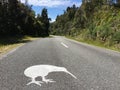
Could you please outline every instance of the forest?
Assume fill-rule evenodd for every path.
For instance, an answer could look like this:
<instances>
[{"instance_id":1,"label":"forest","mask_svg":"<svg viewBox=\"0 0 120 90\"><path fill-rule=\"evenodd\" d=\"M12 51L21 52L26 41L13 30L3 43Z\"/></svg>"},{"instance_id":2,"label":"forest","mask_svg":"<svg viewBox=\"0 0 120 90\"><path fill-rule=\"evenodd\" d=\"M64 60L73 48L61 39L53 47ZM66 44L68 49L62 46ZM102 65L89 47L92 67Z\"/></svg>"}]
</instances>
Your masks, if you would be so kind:
<instances>
[{"instance_id":1,"label":"forest","mask_svg":"<svg viewBox=\"0 0 120 90\"><path fill-rule=\"evenodd\" d=\"M57 35L61 35L68 36L77 40L82 41L95 41L99 43L102 43L103 45L108 47L113 46L118 49L120 49L120 0L82 0L82 3L80 7L76 7L74 4L72 7L67 7L67 8L62 15L58 15L55 22L51 23L51 28L50 26L51 34Z\"/></svg>"},{"instance_id":2,"label":"forest","mask_svg":"<svg viewBox=\"0 0 120 90\"><path fill-rule=\"evenodd\" d=\"M48 18L47 8L43 8L42 12L36 16L34 11L32 10L32 6L28 5L28 4L27 0L26 0L25 4L21 3L20 0L0 0L0 37L4 38L5 37L22 36L26 35L37 36L49 36L49 28L50 22L49 24L50 18Z\"/></svg>"},{"instance_id":3,"label":"forest","mask_svg":"<svg viewBox=\"0 0 120 90\"><path fill-rule=\"evenodd\" d=\"M70 37L76 39L80 41L96 41L103 44L105 46L113 46L118 49L120 49L120 0L82 0L82 3L79 8L75 5L68 7L67 8L62 15L58 15L55 22L51 23L50 22L51 19L48 17L48 13L46 8L43 8L42 12L36 16L35 11L32 10L32 6L28 4L27 0L26 1L23 5L20 0L0 0L0 38L12 37L29 35L30 36L36 36L45 37L50 35L48 34L58 35L62 35Z\"/></svg>"}]
</instances>

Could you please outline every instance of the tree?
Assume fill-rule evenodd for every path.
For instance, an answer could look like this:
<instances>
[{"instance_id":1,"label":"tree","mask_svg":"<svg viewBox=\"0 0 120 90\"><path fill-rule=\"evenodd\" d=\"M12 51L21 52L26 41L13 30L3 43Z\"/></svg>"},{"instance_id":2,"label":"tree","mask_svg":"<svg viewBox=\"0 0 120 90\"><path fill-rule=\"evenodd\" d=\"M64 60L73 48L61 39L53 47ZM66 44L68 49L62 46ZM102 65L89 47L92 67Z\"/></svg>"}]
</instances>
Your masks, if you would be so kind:
<instances>
[{"instance_id":1,"label":"tree","mask_svg":"<svg viewBox=\"0 0 120 90\"><path fill-rule=\"evenodd\" d=\"M38 29L41 29L42 23L41 25L41 21L37 20L39 18L35 18L35 13L32 9L32 5L31 7L27 2L27 0L26 1L26 3L24 4L21 3L20 0L0 0L0 36L9 36L24 35L38 35ZM44 26L43 27L44 29Z\"/></svg>"},{"instance_id":2,"label":"tree","mask_svg":"<svg viewBox=\"0 0 120 90\"><path fill-rule=\"evenodd\" d=\"M49 36L49 28L50 24L49 21L50 19L48 17L48 13L46 8L43 8L41 15L41 22L43 23L43 27L42 27L44 31L43 32L44 37L45 36Z\"/></svg>"},{"instance_id":3,"label":"tree","mask_svg":"<svg viewBox=\"0 0 120 90\"><path fill-rule=\"evenodd\" d=\"M120 7L120 0L116 0L116 6L119 7Z\"/></svg>"}]
</instances>

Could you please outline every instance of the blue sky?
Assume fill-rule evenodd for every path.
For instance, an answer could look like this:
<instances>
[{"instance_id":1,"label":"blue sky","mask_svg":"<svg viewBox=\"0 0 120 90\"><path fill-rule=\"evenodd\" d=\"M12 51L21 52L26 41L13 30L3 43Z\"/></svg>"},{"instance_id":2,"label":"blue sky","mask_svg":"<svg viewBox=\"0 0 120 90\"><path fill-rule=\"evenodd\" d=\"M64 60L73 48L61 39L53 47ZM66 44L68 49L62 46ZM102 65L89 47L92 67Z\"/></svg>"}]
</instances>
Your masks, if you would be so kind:
<instances>
[{"instance_id":1,"label":"blue sky","mask_svg":"<svg viewBox=\"0 0 120 90\"><path fill-rule=\"evenodd\" d=\"M28 0L28 4L33 5L32 9L33 7L33 10L37 13L35 14L41 13L41 12L43 8L47 8L48 12L49 19L50 17L52 20L52 22L55 21L57 15L60 15L64 13L64 9L65 11L68 6L72 6L74 3L76 6L80 6L81 4L81 0ZM22 0L20 1L24 3L25 1L26 0Z\"/></svg>"}]
</instances>

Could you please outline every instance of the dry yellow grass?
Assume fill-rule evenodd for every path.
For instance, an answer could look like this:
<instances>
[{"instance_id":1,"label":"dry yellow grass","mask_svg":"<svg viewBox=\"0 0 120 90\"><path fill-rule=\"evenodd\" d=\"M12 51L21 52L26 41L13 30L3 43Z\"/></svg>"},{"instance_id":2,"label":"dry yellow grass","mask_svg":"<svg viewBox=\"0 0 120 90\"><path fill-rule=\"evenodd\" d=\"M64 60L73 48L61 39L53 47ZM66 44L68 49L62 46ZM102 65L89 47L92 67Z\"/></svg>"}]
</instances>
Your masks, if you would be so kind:
<instances>
[{"instance_id":1,"label":"dry yellow grass","mask_svg":"<svg viewBox=\"0 0 120 90\"><path fill-rule=\"evenodd\" d=\"M38 38L28 36L24 36L21 40L20 38L20 42L19 40L16 44L16 41L15 43L1 44L0 42L0 56L1 56L6 53L17 47L24 45L26 42L31 41L38 39ZM4 42L3 40L2 42ZM12 37L12 39L13 39L13 38Z\"/></svg>"}]
</instances>

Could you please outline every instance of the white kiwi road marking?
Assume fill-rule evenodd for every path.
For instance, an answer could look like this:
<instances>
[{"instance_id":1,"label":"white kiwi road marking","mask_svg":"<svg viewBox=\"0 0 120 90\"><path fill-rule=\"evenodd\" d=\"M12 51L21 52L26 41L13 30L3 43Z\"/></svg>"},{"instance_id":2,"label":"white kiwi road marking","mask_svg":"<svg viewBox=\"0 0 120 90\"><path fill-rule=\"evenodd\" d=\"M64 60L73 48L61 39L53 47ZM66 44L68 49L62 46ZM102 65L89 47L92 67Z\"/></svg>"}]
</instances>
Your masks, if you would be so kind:
<instances>
[{"instance_id":1,"label":"white kiwi road marking","mask_svg":"<svg viewBox=\"0 0 120 90\"><path fill-rule=\"evenodd\" d=\"M69 48L67 45L62 42L61 43L64 47Z\"/></svg>"},{"instance_id":2,"label":"white kiwi road marking","mask_svg":"<svg viewBox=\"0 0 120 90\"><path fill-rule=\"evenodd\" d=\"M76 79L78 78L71 73L64 67L62 67L51 65L33 65L35 66L31 66L25 69L24 74L25 76L30 78L32 80L28 83L26 84L29 85L33 83L39 85L40 87L42 83L48 83L57 82L52 79L47 79L46 77L49 73L54 72L64 72L70 75L74 78ZM36 81L35 78L39 77L39 76L43 79L40 81Z\"/></svg>"}]
</instances>

